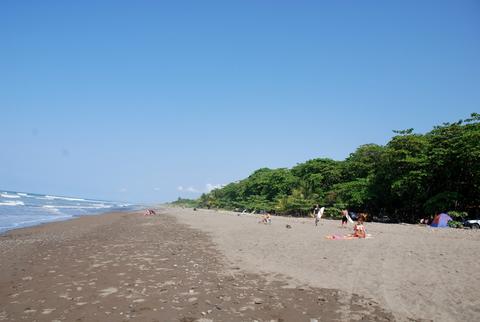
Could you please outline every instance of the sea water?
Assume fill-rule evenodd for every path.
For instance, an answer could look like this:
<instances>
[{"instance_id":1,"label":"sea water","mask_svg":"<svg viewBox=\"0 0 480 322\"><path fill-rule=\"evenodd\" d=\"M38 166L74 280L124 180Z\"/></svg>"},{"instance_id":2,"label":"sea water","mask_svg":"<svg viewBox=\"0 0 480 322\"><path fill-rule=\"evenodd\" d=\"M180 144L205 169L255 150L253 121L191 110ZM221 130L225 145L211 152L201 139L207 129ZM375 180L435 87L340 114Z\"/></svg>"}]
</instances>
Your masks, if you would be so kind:
<instances>
[{"instance_id":1,"label":"sea water","mask_svg":"<svg viewBox=\"0 0 480 322\"><path fill-rule=\"evenodd\" d=\"M0 190L0 233L13 229L37 225L43 223L64 220L83 215L93 215L113 211L133 210L139 207L138 205L117 202L68 197L30 193L8 191Z\"/></svg>"}]
</instances>

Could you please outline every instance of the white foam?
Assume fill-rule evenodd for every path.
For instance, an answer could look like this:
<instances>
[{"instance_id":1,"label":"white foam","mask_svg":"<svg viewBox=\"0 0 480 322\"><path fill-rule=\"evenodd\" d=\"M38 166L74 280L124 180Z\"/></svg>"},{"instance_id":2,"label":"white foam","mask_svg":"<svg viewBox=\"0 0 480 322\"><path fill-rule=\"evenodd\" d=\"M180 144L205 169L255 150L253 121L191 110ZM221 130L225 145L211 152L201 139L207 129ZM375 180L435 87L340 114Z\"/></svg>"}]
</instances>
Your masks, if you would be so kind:
<instances>
[{"instance_id":1,"label":"white foam","mask_svg":"<svg viewBox=\"0 0 480 322\"><path fill-rule=\"evenodd\" d=\"M16 198L20 198L20 196L15 194L15 195L10 194L6 193L0 193L0 196L4 198L10 198L14 199Z\"/></svg>"},{"instance_id":2,"label":"white foam","mask_svg":"<svg viewBox=\"0 0 480 322\"><path fill-rule=\"evenodd\" d=\"M46 195L44 198L48 200L53 200L57 199L59 200L76 201L87 201L87 200L80 198L76 198L64 197L56 196Z\"/></svg>"},{"instance_id":3,"label":"white foam","mask_svg":"<svg viewBox=\"0 0 480 322\"><path fill-rule=\"evenodd\" d=\"M60 211L56 206L48 205L43 205L42 208L44 208L48 210L49 212L57 214L61 212Z\"/></svg>"},{"instance_id":4,"label":"white foam","mask_svg":"<svg viewBox=\"0 0 480 322\"><path fill-rule=\"evenodd\" d=\"M17 195L25 197L29 197L29 195L25 193L17 193Z\"/></svg>"},{"instance_id":5,"label":"white foam","mask_svg":"<svg viewBox=\"0 0 480 322\"><path fill-rule=\"evenodd\" d=\"M24 203L21 201L7 201L3 202L0 202L0 206L24 206Z\"/></svg>"},{"instance_id":6,"label":"white foam","mask_svg":"<svg viewBox=\"0 0 480 322\"><path fill-rule=\"evenodd\" d=\"M94 204L92 205L87 206L69 205L54 205L56 206L50 205L43 205L42 208L53 209L57 209L57 210L61 208L66 209L102 209L111 208L112 206L101 204Z\"/></svg>"}]
</instances>

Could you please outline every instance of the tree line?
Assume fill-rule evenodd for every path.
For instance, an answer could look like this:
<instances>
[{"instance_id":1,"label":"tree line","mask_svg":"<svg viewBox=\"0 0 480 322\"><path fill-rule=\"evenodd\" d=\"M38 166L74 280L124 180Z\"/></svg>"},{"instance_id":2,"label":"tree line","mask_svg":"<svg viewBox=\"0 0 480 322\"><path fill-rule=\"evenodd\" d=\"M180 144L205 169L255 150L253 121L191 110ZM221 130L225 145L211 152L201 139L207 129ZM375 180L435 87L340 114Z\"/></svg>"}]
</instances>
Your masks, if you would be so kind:
<instances>
[{"instance_id":1,"label":"tree line","mask_svg":"<svg viewBox=\"0 0 480 322\"><path fill-rule=\"evenodd\" d=\"M437 126L425 134L414 133L413 129L394 131L395 134L386 145L366 144L359 147L344 160L340 161L324 158L312 159L291 168L270 169L266 168L258 169L246 178L204 194L195 201L180 199L175 203L206 208L218 208L234 210L267 211L282 215L303 216L308 215L316 204L326 206L327 215L337 216L343 208L377 217L387 216L390 220L400 222L416 222L420 219L438 212L449 211L459 216L479 212L480 200L480 114L473 113L470 118Z\"/></svg>"}]
</instances>

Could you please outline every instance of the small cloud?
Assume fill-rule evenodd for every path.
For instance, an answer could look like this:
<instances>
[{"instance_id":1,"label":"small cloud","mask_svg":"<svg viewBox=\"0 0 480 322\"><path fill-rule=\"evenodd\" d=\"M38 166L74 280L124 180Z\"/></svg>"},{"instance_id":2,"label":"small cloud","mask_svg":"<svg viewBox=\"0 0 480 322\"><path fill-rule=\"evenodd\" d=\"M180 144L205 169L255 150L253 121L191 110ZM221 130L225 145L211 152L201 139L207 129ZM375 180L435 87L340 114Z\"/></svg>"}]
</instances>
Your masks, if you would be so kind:
<instances>
[{"instance_id":1,"label":"small cloud","mask_svg":"<svg viewBox=\"0 0 480 322\"><path fill-rule=\"evenodd\" d=\"M158 187L154 187L153 190L155 191L159 191L162 190Z\"/></svg>"},{"instance_id":2,"label":"small cloud","mask_svg":"<svg viewBox=\"0 0 480 322\"><path fill-rule=\"evenodd\" d=\"M215 189L217 189L221 188L225 186L225 184L215 184L207 183L205 187L205 189L207 193Z\"/></svg>"},{"instance_id":3,"label":"small cloud","mask_svg":"<svg viewBox=\"0 0 480 322\"><path fill-rule=\"evenodd\" d=\"M197 189L192 186L185 187L183 186L178 186L177 189L179 191L183 191L191 193L200 193L203 192Z\"/></svg>"},{"instance_id":4,"label":"small cloud","mask_svg":"<svg viewBox=\"0 0 480 322\"><path fill-rule=\"evenodd\" d=\"M200 191L191 186L189 186L186 190L186 191L194 193L199 193Z\"/></svg>"},{"instance_id":5,"label":"small cloud","mask_svg":"<svg viewBox=\"0 0 480 322\"><path fill-rule=\"evenodd\" d=\"M178 185L177 190L180 191L192 193L207 193L213 190L219 188L221 188L226 185L222 184L215 184L207 183L203 189L198 189L192 186L185 187L183 186L179 186Z\"/></svg>"},{"instance_id":6,"label":"small cloud","mask_svg":"<svg viewBox=\"0 0 480 322\"><path fill-rule=\"evenodd\" d=\"M128 189L124 187L125 188L120 188L119 191L123 193L128 191Z\"/></svg>"}]
</instances>

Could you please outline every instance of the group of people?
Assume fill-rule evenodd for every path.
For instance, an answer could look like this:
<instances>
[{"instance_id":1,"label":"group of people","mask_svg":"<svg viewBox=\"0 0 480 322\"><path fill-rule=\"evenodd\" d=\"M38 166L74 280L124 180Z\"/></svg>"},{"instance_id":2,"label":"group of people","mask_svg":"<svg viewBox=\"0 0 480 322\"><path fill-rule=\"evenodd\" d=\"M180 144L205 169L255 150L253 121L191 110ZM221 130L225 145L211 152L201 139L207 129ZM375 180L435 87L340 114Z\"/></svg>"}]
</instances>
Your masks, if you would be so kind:
<instances>
[{"instance_id":1,"label":"group of people","mask_svg":"<svg viewBox=\"0 0 480 322\"><path fill-rule=\"evenodd\" d=\"M366 238L367 236L365 228L366 215L362 213L357 216L357 222L354 226L353 230L353 234L348 235L349 237L360 238ZM324 212L325 206L320 208L317 204L314 209L315 226L317 226ZM348 223L349 219L349 215L348 210L344 209L342 212L341 226L345 228ZM352 219L349 220L352 221Z\"/></svg>"}]
</instances>

